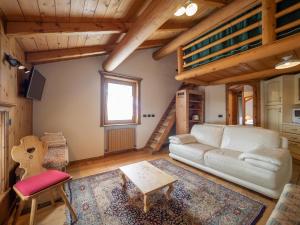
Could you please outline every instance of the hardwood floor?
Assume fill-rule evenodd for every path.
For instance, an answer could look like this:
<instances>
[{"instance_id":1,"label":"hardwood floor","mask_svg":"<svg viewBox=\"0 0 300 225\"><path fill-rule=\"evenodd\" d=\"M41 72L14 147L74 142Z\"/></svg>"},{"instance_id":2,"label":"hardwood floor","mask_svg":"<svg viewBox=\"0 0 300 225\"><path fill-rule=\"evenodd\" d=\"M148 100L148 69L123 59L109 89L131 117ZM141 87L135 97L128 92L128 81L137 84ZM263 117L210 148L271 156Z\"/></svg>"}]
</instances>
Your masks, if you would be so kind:
<instances>
[{"instance_id":1,"label":"hardwood floor","mask_svg":"<svg viewBox=\"0 0 300 225\"><path fill-rule=\"evenodd\" d=\"M276 201L265 197L252 191L248 190L237 185L226 181L204 172L174 160L169 157L166 150L153 155L146 150L140 150L142 151L137 151L113 155L100 159L94 159L89 161L85 161L71 165L68 169L68 171L73 177L73 179L92 175L106 171L112 170L124 165L144 160L152 160L162 158L168 160L177 165L187 169L197 174L205 177L228 188L245 195L260 202L264 203L267 207L262 217L257 224L261 225L265 224L271 213L276 203ZM65 220L65 205L58 203L55 207L51 206L44 208L39 210L37 214L37 225L63 225ZM294 163L293 170L293 174L292 183L300 184L300 164ZM29 220L29 215L27 214L22 216L19 220L17 224L20 225L27 225Z\"/></svg>"}]
</instances>

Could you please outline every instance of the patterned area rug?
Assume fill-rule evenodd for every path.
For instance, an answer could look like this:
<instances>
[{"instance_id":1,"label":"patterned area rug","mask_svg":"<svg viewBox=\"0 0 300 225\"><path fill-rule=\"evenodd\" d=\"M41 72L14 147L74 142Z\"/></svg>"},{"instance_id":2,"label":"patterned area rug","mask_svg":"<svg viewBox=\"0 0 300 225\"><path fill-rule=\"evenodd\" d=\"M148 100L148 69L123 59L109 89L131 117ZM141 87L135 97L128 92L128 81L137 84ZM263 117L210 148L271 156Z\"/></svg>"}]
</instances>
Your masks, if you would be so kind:
<instances>
[{"instance_id":1,"label":"patterned area rug","mask_svg":"<svg viewBox=\"0 0 300 225\"><path fill-rule=\"evenodd\" d=\"M115 170L71 181L66 188L68 196L78 215L79 220L75 223L71 223L70 216L67 212L67 224L86 225L201 225L251 225L256 223L264 211L265 207L262 203L258 202L238 193L228 189L205 178L177 166L166 160L161 159L149 162L178 179L174 185L174 189L170 200L166 200L163 190L150 195L150 210L146 213L143 212L143 202L141 193L136 189L132 183L127 182L127 191L122 190L120 172Z\"/></svg>"}]
</instances>

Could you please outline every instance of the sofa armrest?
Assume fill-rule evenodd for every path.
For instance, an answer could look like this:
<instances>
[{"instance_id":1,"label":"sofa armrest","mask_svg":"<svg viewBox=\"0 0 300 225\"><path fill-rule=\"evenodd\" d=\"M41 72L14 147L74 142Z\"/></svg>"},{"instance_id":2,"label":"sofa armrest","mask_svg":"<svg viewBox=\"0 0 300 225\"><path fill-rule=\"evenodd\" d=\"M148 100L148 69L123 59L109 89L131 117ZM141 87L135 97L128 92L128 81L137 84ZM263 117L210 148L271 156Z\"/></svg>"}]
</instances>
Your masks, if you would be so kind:
<instances>
[{"instance_id":1,"label":"sofa armrest","mask_svg":"<svg viewBox=\"0 0 300 225\"><path fill-rule=\"evenodd\" d=\"M288 149L288 139L285 137L281 137L281 148L286 149Z\"/></svg>"},{"instance_id":2,"label":"sofa armrest","mask_svg":"<svg viewBox=\"0 0 300 225\"><path fill-rule=\"evenodd\" d=\"M193 135L189 134L182 134L180 135L170 136L169 139L170 143L175 144L183 144L196 143L197 141L195 137Z\"/></svg>"}]
</instances>

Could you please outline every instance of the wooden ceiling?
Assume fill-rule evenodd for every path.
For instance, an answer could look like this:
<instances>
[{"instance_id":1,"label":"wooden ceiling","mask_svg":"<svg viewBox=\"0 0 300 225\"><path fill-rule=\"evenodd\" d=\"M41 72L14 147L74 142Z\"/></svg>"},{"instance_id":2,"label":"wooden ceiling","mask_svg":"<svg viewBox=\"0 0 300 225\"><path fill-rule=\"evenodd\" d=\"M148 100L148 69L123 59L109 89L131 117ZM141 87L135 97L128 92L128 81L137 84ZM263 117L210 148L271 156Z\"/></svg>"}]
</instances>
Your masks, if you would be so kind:
<instances>
[{"instance_id":1,"label":"wooden ceiling","mask_svg":"<svg viewBox=\"0 0 300 225\"><path fill-rule=\"evenodd\" d=\"M125 26L124 30L110 31L94 31L93 29L89 32L54 32L48 33L44 30L41 32L37 31L27 34L20 33L13 34L20 45L26 53L41 51L46 51L58 49L78 48L90 46L109 45L113 45L120 42L127 30L127 27L131 25L144 10L150 4L151 0L1 0L0 7L1 13L4 20L9 26L9 22L25 22L18 25L14 24L11 27L26 27L31 22L35 22L35 26L42 26L46 23L54 22L51 25L62 26L60 23L69 23L75 26L79 23L95 24L100 23L105 23L109 24L120 23ZM177 17L172 17L162 28L151 35L147 40L151 41L155 40L158 46L162 45L165 41L175 37L183 31L189 28L219 8L225 5L229 1L223 0L193 0L198 4L199 8L198 12L192 17L185 16Z\"/></svg>"},{"instance_id":2,"label":"wooden ceiling","mask_svg":"<svg viewBox=\"0 0 300 225\"><path fill-rule=\"evenodd\" d=\"M141 16L152 3L160 0L0 0L0 14L6 26L6 35L14 37L26 53L27 63L37 64L46 62L64 60L94 55L111 53L122 41L128 32L138 20L142 20ZM238 56L231 56L236 63L228 66L229 59L222 59L218 62L202 66L193 77L188 75L182 79L178 75L176 79L201 85L228 83L252 79L261 79L282 74L300 72L300 66L282 71L275 70L274 66L280 61L283 56L290 55L300 58L300 44L294 42L296 48L290 48L286 51L282 50L257 59L237 60ZM220 12L227 12L230 17L238 4L247 1L231 0L192 0L198 4L199 10L193 17L184 16L178 17L173 16L143 42L139 48L151 48L161 46L177 39L185 42L181 39L188 31L195 32L194 26L201 30L206 25L217 23L216 18L227 17ZM261 1L252 0L248 2L256 3ZM300 34L296 34L296 38L300 38ZM275 0L278 2L283 0Z\"/></svg>"}]
</instances>

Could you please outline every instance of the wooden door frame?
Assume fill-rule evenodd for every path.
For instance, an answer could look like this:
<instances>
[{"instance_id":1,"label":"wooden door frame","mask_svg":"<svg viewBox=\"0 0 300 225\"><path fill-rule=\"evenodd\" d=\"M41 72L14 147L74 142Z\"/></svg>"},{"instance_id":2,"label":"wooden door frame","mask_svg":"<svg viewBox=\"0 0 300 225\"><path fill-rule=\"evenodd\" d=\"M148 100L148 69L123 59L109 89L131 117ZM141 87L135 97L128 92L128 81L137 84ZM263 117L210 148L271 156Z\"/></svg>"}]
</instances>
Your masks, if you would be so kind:
<instances>
[{"instance_id":1,"label":"wooden door frame","mask_svg":"<svg viewBox=\"0 0 300 225\"><path fill-rule=\"evenodd\" d=\"M261 99L260 86L260 82L259 80L255 80L253 81L242 82L230 83L226 84L226 124L229 125L229 93L233 86L244 85L248 85L252 87L253 89L253 125L256 126L261 126ZM243 120L244 122L244 117Z\"/></svg>"}]
</instances>

